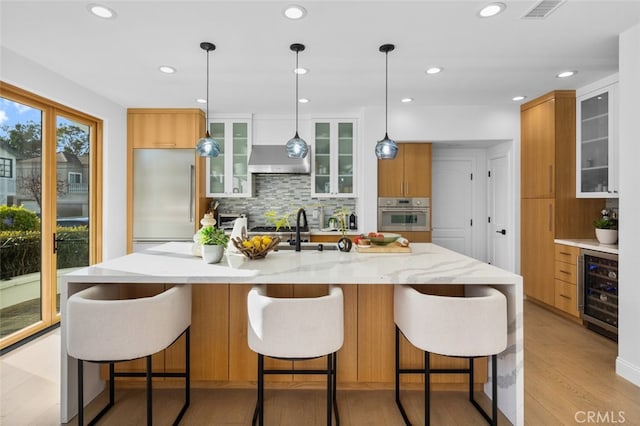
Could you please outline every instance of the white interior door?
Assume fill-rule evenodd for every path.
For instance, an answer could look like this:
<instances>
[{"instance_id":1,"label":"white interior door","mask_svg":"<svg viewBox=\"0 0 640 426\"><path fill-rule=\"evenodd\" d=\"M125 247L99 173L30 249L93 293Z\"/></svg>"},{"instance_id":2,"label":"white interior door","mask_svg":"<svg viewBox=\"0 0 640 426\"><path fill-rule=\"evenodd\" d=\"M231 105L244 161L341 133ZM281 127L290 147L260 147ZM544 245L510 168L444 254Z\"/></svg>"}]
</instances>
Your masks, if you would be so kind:
<instances>
[{"instance_id":1,"label":"white interior door","mask_svg":"<svg viewBox=\"0 0 640 426\"><path fill-rule=\"evenodd\" d=\"M488 241L489 263L507 270L513 270L512 266L513 252L512 254L513 228L510 223L511 213L511 203L510 170L509 157L505 152L493 155L489 154L488 166L489 170L488 189L488 208L489 206Z\"/></svg>"},{"instance_id":2,"label":"white interior door","mask_svg":"<svg viewBox=\"0 0 640 426\"><path fill-rule=\"evenodd\" d=\"M432 241L436 244L469 256L473 256L472 249L472 220L473 216L472 207L472 180L473 164L471 160L465 159L433 159L432 166L432 178L433 182L432 193Z\"/></svg>"}]
</instances>

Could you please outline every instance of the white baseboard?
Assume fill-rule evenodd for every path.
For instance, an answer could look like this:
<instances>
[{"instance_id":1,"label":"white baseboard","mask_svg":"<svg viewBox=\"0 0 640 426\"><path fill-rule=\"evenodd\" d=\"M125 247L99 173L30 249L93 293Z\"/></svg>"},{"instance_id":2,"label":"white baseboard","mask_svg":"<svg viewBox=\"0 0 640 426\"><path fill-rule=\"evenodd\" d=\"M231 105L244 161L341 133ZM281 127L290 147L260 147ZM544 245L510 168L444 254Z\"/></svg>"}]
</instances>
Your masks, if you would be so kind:
<instances>
[{"instance_id":1,"label":"white baseboard","mask_svg":"<svg viewBox=\"0 0 640 426\"><path fill-rule=\"evenodd\" d=\"M616 374L620 376L634 384L640 387L640 366L636 366L618 356L616 359Z\"/></svg>"}]
</instances>

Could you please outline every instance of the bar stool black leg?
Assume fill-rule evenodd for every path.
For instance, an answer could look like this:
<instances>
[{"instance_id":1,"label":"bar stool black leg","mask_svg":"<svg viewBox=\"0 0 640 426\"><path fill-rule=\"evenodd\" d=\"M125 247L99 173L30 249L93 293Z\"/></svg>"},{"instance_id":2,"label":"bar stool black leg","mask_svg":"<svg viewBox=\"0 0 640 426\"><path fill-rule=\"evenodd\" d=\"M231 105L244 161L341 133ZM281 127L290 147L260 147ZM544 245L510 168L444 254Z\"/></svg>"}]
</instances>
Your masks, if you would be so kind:
<instances>
[{"instance_id":1,"label":"bar stool black leg","mask_svg":"<svg viewBox=\"0 0 640 426\"><path fill-rule=\"evenodd\" d=\"M79 359L77 361L77 365L78 375L77 373L78 381L78 426L84 426L83 393L83 361Z\"/></svg>"},{"instance_id":2,"label":"bar stool black leg","mask_svg":"<svg viewBox=\"0 0 640 426\"><path fill-rule=\"evenodd\" d=\"M424 391L425 397L424 395L425 415L425 426L430 426L430 376L431 372L430 365L430 353L425 350L424 361L425 368L424 387Z\"/></svg>"},{"instance_id":3,"label":"bar stool black leg","mask_svg":"<svg viewBox=\"0 0 640 426\"><path fill-rule=\"evenodd\" d=\"M333 367L332 371L333 379L333 405L335 414L336 424L338 426L340 425L340 421L337 400L337 353L336 351L333 355Z\"/></svg>"},{"instance_id":4,"label":"bar stool black leg","mask_svg":"<svg viewBox=\"0 0 640 426\"><path fill-rule=\"evenodd\" d=\"M146 384L147 390L146 388L147 399L146 403L147 407L147 425L152 426L152 382L152 359L151 355L146 357Z\"/></svg>"},{"instance_id":5,"label":"bar stool black leg","mask_svg":"<svg viewBox=\"0 0 640 426\"><path fill-rule=\"evenodd\" d=\"M327 426L331 426L332 422L332 403L333 399L332 394L333 383L332 372L333 367L332 358L332 353L327 356L327 399L326 404Z\"/></svg>"},{"instance_id":6,"label":"bar stool black leg","mask_svg":"<svg viewBox=\"0 0 640 426\"><path fill-rule=\"evenodd\" d=\"M498 396L497 383L498 378L497 373L497 356L495 353L492 357L492 421L492 425L497 425L497 414L498 410L497 403Z\"/></svg>"}]
</instances>

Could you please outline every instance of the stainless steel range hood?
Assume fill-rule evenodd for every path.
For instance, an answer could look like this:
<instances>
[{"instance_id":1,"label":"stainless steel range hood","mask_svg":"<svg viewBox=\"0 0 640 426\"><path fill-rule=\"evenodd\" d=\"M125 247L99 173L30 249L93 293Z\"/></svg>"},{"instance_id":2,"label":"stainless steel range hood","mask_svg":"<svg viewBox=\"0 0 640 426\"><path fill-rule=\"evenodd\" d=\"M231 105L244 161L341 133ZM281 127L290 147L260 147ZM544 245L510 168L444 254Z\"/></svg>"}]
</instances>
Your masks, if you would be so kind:
<instances>
[{"instance_id":1,"label":"stainless steel range hood","mask_svg":"<svg viewBox=\"0 0 640 426\"><path fill-rule=\"evenodd\" d=\"M248 163L248 171L251 173L269 173L276 174L280 173L303 174L309 174L311 169L310 159L311 157L311 150L306 157L301 159L295 158L289 158L286 153L284 144L282 145L253 145Z\"/></svg>"}]
</instances>

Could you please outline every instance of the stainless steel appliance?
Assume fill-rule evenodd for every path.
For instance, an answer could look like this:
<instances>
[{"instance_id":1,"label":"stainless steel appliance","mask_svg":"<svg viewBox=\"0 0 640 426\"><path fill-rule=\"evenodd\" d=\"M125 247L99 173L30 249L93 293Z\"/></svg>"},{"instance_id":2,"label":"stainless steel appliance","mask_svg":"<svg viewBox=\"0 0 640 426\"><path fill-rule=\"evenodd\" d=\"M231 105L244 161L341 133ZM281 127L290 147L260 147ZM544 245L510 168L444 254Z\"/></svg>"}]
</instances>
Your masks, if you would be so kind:
<instances>
[{"instance_id":1,"label":"stainless steel appliance","mask_svg":"<svg viewBox=\"0 0 640 426\"><path fill-rule=\"evenodd\" d=\"M311 169L311 151L303 158L291 158L287 156L286 151L282 145L253 145L248 162L248 171L251 173L282 173L305 174L309 174Z\"/></svg>"},{"instance_id":2,"label":"stainless steel appliance","mask_svg":"<svg viewBox=\"0 0 640 426\"><path fill-rule=\"evenodd\" d=\"M193 149L135 149L133 161L133 233L134 252L139 250L170 241L193 241L197 219L195 209L195 154Z\"/></svg>"},{"instance_id":3,"label":"stainless steel appliance","mask_svg":"<svg viewBox=\"0 0 640 426\"><path fill-rule=\"evenodd\" d=\"M583 320L589 328L615 340L618 333L618 255L590 250L582 249L578 262L578 307Z\"/></svg>"},{"instance_id":4,"label":"stainless steel appliance","mask_svg":"<svg viewBox=\"0 0 640 426\"><path fill-rule=\"evenodd\" d=\"M383 231L430 231L430 199L422 197L416 198L404 198L380 197L378 200L378 230Z\"/></svg>"},{"instance_id":5,"label":"stainless steel appliance","mask_svg":"<svg viewBox=\"0 0 640 426\"><path fill-rule=\"evenodd\" d=\"M222 229L227 230L232 230L234 226L234 221L238 218L247 216L243 213L224 213L222 212L218 214L217 221L217 226Z\"/></svg>"}]
</instances>

